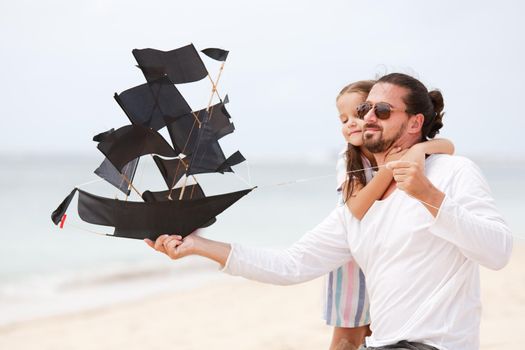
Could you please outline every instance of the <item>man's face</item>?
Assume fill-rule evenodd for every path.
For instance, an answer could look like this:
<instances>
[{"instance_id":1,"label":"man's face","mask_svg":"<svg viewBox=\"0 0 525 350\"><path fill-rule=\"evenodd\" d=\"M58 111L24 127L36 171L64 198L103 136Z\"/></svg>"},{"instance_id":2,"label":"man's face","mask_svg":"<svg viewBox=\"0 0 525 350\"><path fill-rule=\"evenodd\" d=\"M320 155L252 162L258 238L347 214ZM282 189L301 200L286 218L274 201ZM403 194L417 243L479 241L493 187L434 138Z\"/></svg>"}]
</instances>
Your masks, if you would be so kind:
<instances>
[{"instance_id":1,"label":"man's face","mask_svg":"<svg viewBox=\"0 0 525 350\"><path fill-rule=\"evenodd\" d=\"M374 105L380 102L387 103L391 108L390 118L381 120L377 117L373 107L364 117L365 124L363 136L364 142L364 146L373 153L383 153L390 149L401 139L406 136L408 117L407 113L405 112L406 108L403 98L408 92L405 88L387 83L376 83L373 87L368 96L367 101Z\"/></svg>"}]
</instances>

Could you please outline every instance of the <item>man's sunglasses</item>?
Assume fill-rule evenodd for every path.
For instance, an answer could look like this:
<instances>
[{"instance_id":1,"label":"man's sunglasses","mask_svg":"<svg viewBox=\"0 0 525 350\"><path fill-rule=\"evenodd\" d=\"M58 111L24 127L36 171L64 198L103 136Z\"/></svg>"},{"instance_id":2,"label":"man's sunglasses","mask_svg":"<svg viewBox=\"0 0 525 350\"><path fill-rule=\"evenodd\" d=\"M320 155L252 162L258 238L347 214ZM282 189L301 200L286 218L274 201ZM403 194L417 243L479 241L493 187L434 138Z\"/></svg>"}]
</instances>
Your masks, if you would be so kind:
<instances>
[{"instance_id":1,"label":"man's sunglasses","mask_svg":"<svg viewBox=\"0 0 525 350\"><path fill-rule=\"evenodd\" d=\"M372 108L374 109L374 113L378 119L385 120L389 118L393 110L392 106L385 102L379 102L374 105L369 102L363 102L357 106L357 117L360 119L364 119L365 115L369 113Z\"/></svg>"}]
</instances>

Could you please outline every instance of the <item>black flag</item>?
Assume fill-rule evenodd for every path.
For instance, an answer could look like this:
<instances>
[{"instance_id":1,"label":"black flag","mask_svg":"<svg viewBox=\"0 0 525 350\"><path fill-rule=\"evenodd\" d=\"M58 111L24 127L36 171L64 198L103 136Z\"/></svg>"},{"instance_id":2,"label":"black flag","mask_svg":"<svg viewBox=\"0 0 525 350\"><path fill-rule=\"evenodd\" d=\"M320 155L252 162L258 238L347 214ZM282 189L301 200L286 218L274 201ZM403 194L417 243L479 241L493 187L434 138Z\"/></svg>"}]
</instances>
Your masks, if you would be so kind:
<instances>
[{"instance_id":1,"label":"black flag","mask_svg":"<svg viewBox=\"0 0 525 350\"><path fill-rule=\"evenodd\" d=\"M224 50L216 48L207 48L200 51L209 57L215 60L224 62L227 58L229 51Z\"/></svg>"},{"instance_id":2,"label":"black flag","mask_svg":"<svg viewBox=\"0 0 525 350\"><path fill-rule=\"evenodd\" d=\"M132 52L137 62L139 67L143 72L148 82L151 82L160 78L166 76L175 84L185 83L197 81L205 78L208 74L206 68L193 44L169 51L162 51L150 48L142 49L134 49Z\"/></svg>"}]
</instances>

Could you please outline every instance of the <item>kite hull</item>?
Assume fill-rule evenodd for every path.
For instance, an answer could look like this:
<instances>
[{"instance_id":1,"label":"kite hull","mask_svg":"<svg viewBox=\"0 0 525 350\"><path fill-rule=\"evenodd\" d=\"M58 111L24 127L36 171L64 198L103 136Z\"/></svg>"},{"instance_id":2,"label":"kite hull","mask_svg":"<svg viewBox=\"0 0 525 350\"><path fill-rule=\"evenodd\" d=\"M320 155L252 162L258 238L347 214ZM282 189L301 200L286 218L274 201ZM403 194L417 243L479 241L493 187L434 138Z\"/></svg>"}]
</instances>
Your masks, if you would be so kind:
<instances>
[{"instance_id":1,"label":"kite hull","mask_svg":"<svg viewBox=\"0 0 525 350\"><path fill-rule=\"evenodd\" d=\"M83 221L93 224L115 227L114 236L137 239L148 238L154 240L162 234L177 234L185 237L197 229L209 225L214 218L254 189L249 189L240 191L202 198L189 200L177 200L161 202L144 202L124 201L97 196L79 189L78 214Z\"/></svg>"}]
</instances>

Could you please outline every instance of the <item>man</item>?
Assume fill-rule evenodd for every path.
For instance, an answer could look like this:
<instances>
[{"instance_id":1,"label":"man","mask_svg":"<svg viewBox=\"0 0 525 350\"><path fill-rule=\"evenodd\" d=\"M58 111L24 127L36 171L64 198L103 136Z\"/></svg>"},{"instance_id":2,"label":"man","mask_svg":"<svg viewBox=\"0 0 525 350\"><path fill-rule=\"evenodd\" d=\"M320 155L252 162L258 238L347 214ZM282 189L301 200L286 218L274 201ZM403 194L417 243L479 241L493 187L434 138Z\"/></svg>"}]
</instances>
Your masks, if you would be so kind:
<instances>
[{"instance_id":1,"label":"man","mask_svg":"<svg viewBox=\"0 0 525 350\"><path fill-rule=\"evenodd\" d=\"M219 262L227 273L276 284L298 283L318 277L352 259L356 260L366 277L371 306L372 334L367 340L368 349L408 349L473 350L479 347L480 300L479 293L479 264L494 269L502 268L508 261L512 247L511 233L495 207L486 183L476 166L466 158L442 155L433 155L418 163L400 161L387 164L392 171L395 179L380 201L376 201L361 221L354 219L345 206L338 207L321 223L287 250L268 250L212 241L191 235L182 240L180 236L161 236L149 245L175 259L190 254L198 254ZM434 136L442 125L441 121L443 105L440 92L429 92L418 80L403 74L390 74L378 80L372 89L365 104L358 108L366 123L364 135L365 145L375 156L379 166L385 165L385 155L394 147L408 147Z\"/></svg>"}]
</instances>

